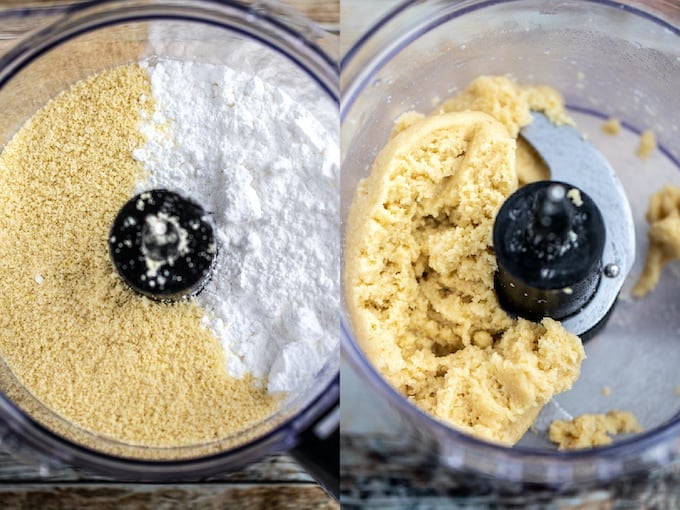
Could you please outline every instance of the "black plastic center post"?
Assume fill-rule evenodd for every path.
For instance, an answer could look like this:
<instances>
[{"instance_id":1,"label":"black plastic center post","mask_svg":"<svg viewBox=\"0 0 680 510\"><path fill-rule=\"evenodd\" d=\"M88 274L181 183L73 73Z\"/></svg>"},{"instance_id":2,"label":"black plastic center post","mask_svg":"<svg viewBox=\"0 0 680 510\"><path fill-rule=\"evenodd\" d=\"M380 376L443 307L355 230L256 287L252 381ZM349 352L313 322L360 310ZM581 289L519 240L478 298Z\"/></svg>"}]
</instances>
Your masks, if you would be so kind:
<instances>
[{"instance_id":1,"label":"black plastic center post","mask_svg":"<svg viewBox=\"0 0 680 510\"><path fill-rule=\"evenodd\" d=\"M180 299L198 293L208 280L217 252L213 229L210 219L198 204L176 193L161 188L137 194L122 207L113 223L109 237L109 249L112 260L119 274L128 285L139 293L155 299L164 300Z\"/></svg>"},{"instance_id":2,"label":"black plastic center post","mask_svg":"<svg viewBox=\"0 0 680 510\"><path fill-rule=\"evenodd\" d=\"M541 181L522 187L507 199L499 211L494 226L493 239L498 267L495 284L500 305L508 312L535 321L547 316L560 320L578 312L593 296L599 284L605 239L605 226L600 212L592 199L579 189L566 183L554 181Z\"/></svg>"}]
</instances>

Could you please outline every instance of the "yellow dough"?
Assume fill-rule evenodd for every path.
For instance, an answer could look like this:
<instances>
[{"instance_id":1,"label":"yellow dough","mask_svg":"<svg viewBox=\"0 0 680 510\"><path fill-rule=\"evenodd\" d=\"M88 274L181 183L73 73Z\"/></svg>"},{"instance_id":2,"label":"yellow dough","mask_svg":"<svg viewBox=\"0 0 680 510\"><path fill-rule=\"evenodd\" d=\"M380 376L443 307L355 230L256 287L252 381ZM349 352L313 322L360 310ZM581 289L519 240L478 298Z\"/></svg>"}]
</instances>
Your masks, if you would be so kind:
<instances>
[{"instance_id":1,"label":"yellow dough","mask_svg":"<svg viewBox=\"0 0 680 510\"><path fill-rule=\"evenodd\" d=\"M558 444L558 449L574 449L608 445L612 443L611 435L636 432L642 432L642 429L634 415L629 412L613 410L605 414L586 414L569 421L558 420L551 423L549 431L549 439Z\"/></svg>"},{"instance_id":2,"label":"yellow dough","mask_svg":"<svg viewBox=\"0 0 680 510\"><path fill-rule=\"evenodd\" d=\"M680 186L666 185L651 197L646 216L649 226L648 234L649 246L644 269L632 292L634 296L640 297L651 291L658 283L663 267L671 261L680 259Z\"/></svg>"},{"instance_id":3,"label":"yellow dough","mask_svg":"<svg viewBox=\"0 0 680 510\"><path fill-rule=\"evenodd\" d=\"M354 332L368 357L386 379L418 406L447 423L483 439L510 445L520 440L544 404L556 393L569 389L578 376L584 353L580 340L550 318L539 324L511 318L499 307L494 290L495 257L492 247L493 222L499 207L518 185L518 164L531 169L526 174L545 174L545 167L529 152L518 157L516 140L520 128L531 121L530 110L544 110L554 122L569 122L558 93L546 87L520 87L507 78L483 77L474 81L467 90L428 116L409 112L397 120L392 136L375 161L370 175L359 184L349 213L345 252L345 289Z\"/></svg>"},{"instance_id":4,"label":"yellow dough","mask_svg":"<svg viewBox=\"0 0 680 510\"><path fill-rule=\"evenodd\" d=\"M622 128L621 122L616 118L610 118L602 124L602 131L607 134L612 135L616 135L620 133Z\"/></svg>"},{"instance_id":5,"label":"yellow dough","mask_svg":"<svg viewBox=\"0 0 680 510\"><path fill-rule=\"evenodd\" d=\"M654 151L657 147L656 137L653 132L648 130L642 133L639 140L639 144L636 153L638 157L644 160L649 158Z\"/></svg>"}]
</instances>

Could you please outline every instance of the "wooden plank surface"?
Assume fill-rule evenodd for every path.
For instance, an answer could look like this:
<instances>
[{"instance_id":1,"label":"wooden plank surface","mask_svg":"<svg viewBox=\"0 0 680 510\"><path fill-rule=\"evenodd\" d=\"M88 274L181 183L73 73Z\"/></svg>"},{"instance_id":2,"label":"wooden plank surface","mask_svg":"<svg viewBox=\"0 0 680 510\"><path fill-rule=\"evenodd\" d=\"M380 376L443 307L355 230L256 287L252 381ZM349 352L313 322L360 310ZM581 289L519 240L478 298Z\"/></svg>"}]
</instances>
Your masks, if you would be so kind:
<instances>
[{"instance_id":1,"label":"wooden plank surface","mask_svg":"<svg viewBox=\"0 0 680 510\"><path fill-rule=\"evenodd\" d=\"M306 485L274 484L263 485L243 484L192 484L171 486L167 485L128 485L112 483L98 484L29 484L7 487L0 483L0 503L3 509L16 509L20 508L48 510L55 509L104 510L161 509L191 509L189 508L267 510L278 509L285 510L310 509L329 510L339 508L337 504L333 502L318 487Z\"/></svg>"},{"instance_id":2,"label":"wooden plank surface","mask_svg":"<svg viewBox=\"0 0 680 510\"><path fill-rule=\"evenodd\" d=\"M316 482L289 456L282 454L270 456L256 463L237 471L220 473L201 481L208 483L243 484L270 483L285 484L312 485ZM40 483L68 483L75 482L84 483L89 482L96 483L112 481L111 478L88 470L72 466L65 466L46 472L36 467L36 463L31 459L26 462L18 462L16 458L8 454L0 452L0 484L9 480L19 482L23 484Z\"/></svg>"},{"instance_id":3,"label":"wooden plank surface","mask_svg":"<svg viewBox=\"0 0 680 510\"><path fill-rule=\"evenodd\" d=\"M504 483L449 469L440 465L433 453L421 450L406 435L373 434L343 434L341 442L342 456L342 509L399 509L422 510L437 508L548 508L588 510L631 509L680 509L680 461L649 473L633 475L601 486L564 489L560 491L538 487Z\"/></svg>"},{"instance_id":4,"label":"wooden plank surface","mask_svg":"<svg viewBox=\"0 0 680 510\"><path fill-rule=\"evenodd\" d=\"M332 30L339 28L340 10L340 0L280 0L281 4L288 6L296 10L309 19ZM90 0L0 0L0 9L7 8L37 7L42 8L52 6L68 5L86 2ZM246 3L256 3L264 5L268 3L272 4L276 4L278 0L240 0Z\"/></svg>"},{"instance_id":5,"label":"wooden plank surface","mask_svg":"<svg viewBox=\"0 0 680 510\"><path fill-rule=\"evenodd\" d=\"M166 484L162 483L144 484L122 482L84 469L68 466L45 473L29 463L18 461L8 453L0 453L0 508L42 508L115 509L120 510L150 508L192 508L315 509L328 510L340 508L289 455L272 455L239 471L221 473L196 483Z\"/></svg>"},{"instance_id":6,"label":"wooden plank surface","mask_svg":"<svg viewBox=\"0 0 680 510\"><path fill-rule=\"evenodd\" d=\"M340 0L330 0L326 1L316 0L291 0L286 2L292 7L302 13L308 18L323 26L328 30L335 31L339 31L340 21Z\"/></svg>"}]
</instances>

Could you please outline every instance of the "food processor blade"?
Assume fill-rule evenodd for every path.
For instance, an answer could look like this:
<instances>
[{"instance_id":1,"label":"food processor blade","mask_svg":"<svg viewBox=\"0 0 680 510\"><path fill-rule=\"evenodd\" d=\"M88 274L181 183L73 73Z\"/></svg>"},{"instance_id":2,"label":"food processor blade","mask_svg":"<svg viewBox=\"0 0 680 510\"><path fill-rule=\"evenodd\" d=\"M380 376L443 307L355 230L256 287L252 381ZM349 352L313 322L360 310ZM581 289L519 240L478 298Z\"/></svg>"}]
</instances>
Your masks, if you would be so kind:
<instances>
[{"instance_id":1,"label":"food processor blade","mask_svg":"<svg viewBox=\"0 0 680 510\"><path fill-rule=\"evenodd\" d=\"M567 330L582 337L592 336L606 320L616 300L623 283L633 264L635 253L635 238L633 218L627 197L614 170L594 146L578 131L570 125L554 125L543 113L533 112L533 121L521 130L521 136L534 148L550 169L552 181L534 184L547 189L538 191L534 201L551 189L561 193L555 204L569 204L570 200L579 204L569 214L571 219L564 221L573 223L573 216L582 204L588 208L578 213L588 218L585 225L585 233L601 229L600 221L591 221L600 214L604 230L604 242L602 247L595 246L591 253L583 253L585 259L571 262L589 268L591 274L574 276L573 281L582 288L571 286L568 281L550 274L551 266L546 260L541 267L527 267L525 271L510 271L516 279L506 278L504 258L498 256L503 250L501 244L504 227L508 224L507 216L513 216L517 210L513 207L501 209L494 230L494 238L499 263L501 286L497 276L497 292L502 303L517 294L517 286L523 285L520 296L531 299L533 291L537 301L549 301L543 306L532 310L529 319L540 319L536 314L560 319ZM555 293L568 294L578 305L571 307L556 299L551 309L550 296ZM524 277L529 269L544 275L543 281ZM535 224L541 223L540 217L549 218L542 213L534 211ZM590 244L599 244L599 233L595 232ZM570 186L578 192L566 198L562 192L571 193ZM571 250L577 251L582 249L576 240ZM546 203L527 207L545 209ZM532 184L516 192L525 194ZM529 227L533 241L539 238ZM555 182L560 183L564 190L557 190ZM552 232L552 236L559 237L559 233ZM513 200L514 194L505 204Z\"/></svg>"}]
</instances>

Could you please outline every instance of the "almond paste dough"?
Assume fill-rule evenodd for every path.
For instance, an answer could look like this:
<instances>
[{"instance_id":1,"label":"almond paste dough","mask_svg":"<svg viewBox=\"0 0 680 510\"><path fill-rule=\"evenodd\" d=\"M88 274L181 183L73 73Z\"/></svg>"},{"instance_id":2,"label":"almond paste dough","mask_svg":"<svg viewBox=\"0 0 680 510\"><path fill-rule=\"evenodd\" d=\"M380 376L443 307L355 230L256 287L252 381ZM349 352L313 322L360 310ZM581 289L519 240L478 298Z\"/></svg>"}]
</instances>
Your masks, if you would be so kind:
<instances>
[{"instance_id":1,"label":"almond paste dough","mask_svg":"<svg viewBox=\"0 0 680 510\"><path fill-rule=\"evenodd\" d=\"M646 218L649 224L648 236L649 246L643 271L632 292L634 296L640 297L653 290L659 281L663 269L665 265L675 260L680 260L680 186L667 185L652 195L647 209Z\"/></svg>"},{"instance_id":2,"label":"almond paste dough","mask_svg":"<svg viewBox=\"0 0 680 510\"><path fill-rule=\"evenodd\" d=\"M604 414L585 414L577 417L572 420L557 420L552 422L549 429L549 439L558 444L559 450L587 448L612 444L611 435L638 432L642 432L642 428L633 414L625 411L612 410Z\"/></svg>"},{"instance_id":3,"label":"almond paste dough","mask_svg":"<svg viewBox=\"0 0 680 510\"><path fill-rule=\"evenodd\" d=\"M523 436L544 404L554 395L570 388L577 378L585 355L579 338L567 332L559 323L546 317L540 324L512 318L499 307L494 290L495 257L492 246L492 230L496 212L519 184L547 177L547 171L528 146L517 139L520 128L531 121L530 110L544 111L556 124L568 122L559 93L549 87L520 87L506 77L482 77L430 115L407 113L397 120L391 139L378 155L369 176L358 185L349 214L346 237L344 277L347 303L355 334L369 359L388 381L416 405L450 425L485 440L511 445Z\"/></svg>"}]
</instances>

